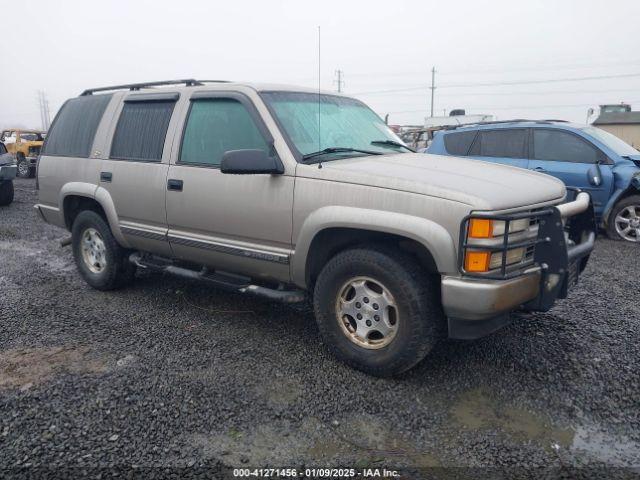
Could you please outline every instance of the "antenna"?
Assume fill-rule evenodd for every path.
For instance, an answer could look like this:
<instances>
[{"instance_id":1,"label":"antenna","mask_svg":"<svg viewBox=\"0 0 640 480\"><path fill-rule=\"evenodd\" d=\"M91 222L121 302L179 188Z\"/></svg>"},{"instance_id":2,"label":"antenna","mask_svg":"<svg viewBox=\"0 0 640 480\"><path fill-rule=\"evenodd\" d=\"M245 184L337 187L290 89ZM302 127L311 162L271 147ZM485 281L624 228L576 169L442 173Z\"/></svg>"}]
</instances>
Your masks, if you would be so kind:
<instances>
[{"instance_id":1,"label":"antenna","mask_svg":"<svg viewBox=\"0 0 640 480\"><path fill-rule=\"evenodd\" d=\"M321 142L321 28L322 27L318 26L318 151L322 151ZM322 168L322 164L320 160L318 163L318 169Z\"/></svg>"}]
</instances>

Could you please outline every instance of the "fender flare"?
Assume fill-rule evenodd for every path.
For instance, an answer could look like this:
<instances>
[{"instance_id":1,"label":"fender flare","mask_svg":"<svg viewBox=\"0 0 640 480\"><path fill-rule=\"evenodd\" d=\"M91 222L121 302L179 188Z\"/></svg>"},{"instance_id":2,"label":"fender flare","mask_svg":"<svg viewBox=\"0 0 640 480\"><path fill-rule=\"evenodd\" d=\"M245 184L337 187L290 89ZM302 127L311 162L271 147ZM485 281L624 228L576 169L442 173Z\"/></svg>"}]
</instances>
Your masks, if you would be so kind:
<instances>
[{"instance_id":1,"label":"fender flare","mask_svg":"<svg viewBox=\"0 0 640 480\"><path fill-rule=\"evenodd\" d=\"M632 181L626 188L617 189L609 199L602 214L601 223L604 228L608 228L608 220L614 207L620 200L624 196L631 191L631 194L640 194L640 183L637 187Z\"/></svg>"},{"instance_id":2,"label":"fender flare","mask_svg":"<svg viewBox=\"0 0 640 480\"><path fill-rule=\"evenodd\" d=\"M71 195L79 196L89 198L95 200L102 208L105 213L110 228L115 238L123 247L128 248L129 244L124 237L120 228L114 203L109 193L105 188L88 183L82 182L71 182L64 185L61 190L59 196L59 202L62 220L64 217L64 202L65 198Z\"/></svg>"},{"instance_id":3,"label":"fender flare","mask_svg":"<svg viewBox=\"0 0 640 480\"><path fill-rule=\"evenodd\" d=\"M306 274L307 260L312 242L318 233L329 228L347 228L388 233L412 239L423 245L431 253L439 272L457 272L457 259L456 248L454 240L446 229L440 225L428 219L400 213L341 206L327 206L312 212L305 220L299 232L294 253L291 259L291 276L294 283L300 286L306 286Z\"/></svg>"}]
</instances>

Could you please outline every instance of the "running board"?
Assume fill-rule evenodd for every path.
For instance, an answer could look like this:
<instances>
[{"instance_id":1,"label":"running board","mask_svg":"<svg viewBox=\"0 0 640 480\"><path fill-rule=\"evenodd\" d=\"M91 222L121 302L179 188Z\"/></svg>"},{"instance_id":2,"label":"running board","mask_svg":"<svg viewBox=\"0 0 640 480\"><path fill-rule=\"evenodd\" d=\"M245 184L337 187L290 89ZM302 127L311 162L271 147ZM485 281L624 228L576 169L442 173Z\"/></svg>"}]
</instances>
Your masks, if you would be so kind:
<instances>
[{"instance_id":1,"label":"running board","mask_svg":"<svg viewBox=\"0 0 640 480\"><path fill-rule=\"evenodd\" d=\"M129 258L130 262L142 269L174 275L198 281L210 283L219 288L229 291L254 295L285 303L296 303L304 301L307 296L303 290L286 290L282 288L274 289L251 284L251 278L223 272L211 271L204 267L199 271L177 266L169 259L137 253L132 253Z\"/></svg>"}]
</instances>

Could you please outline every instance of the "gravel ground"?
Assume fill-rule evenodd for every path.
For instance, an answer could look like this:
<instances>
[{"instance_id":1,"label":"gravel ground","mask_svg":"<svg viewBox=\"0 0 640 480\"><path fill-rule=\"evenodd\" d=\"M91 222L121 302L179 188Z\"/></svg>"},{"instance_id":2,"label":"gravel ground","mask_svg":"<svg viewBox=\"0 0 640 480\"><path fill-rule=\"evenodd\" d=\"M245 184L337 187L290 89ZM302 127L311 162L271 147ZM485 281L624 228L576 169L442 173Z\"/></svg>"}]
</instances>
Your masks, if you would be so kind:
<instances>
[{"instance_id":1,"label":"gravel ground","mask_svg":"<svg viewBox=\"0 0 640 480\"><path fill-rule=\"evenodd\" d=\"M267 467L336 466L400 468L406 477L524 473L524 467L552 475L591 476L597 467L606 467L606 476L640 476L640 381L638 279L640 264L639 246L600 240L580 284L566 300L547 313L516 317L513 325L476 342L443 341L423 363L398 379L375 379L349 368L330 357L321 342L309 307L287 306L219 291L179 279L157 275L140 275L132 288L106 293L92 290L77 275L70 250L57 244L68 233L43 223L31 208L37 199L33 180L16 180L16 202L0 211L0 468L11 474L98 472L100 468L146 468L144 477L171 473L228 476L227 467Z\"/></svg>"}]
</instances>

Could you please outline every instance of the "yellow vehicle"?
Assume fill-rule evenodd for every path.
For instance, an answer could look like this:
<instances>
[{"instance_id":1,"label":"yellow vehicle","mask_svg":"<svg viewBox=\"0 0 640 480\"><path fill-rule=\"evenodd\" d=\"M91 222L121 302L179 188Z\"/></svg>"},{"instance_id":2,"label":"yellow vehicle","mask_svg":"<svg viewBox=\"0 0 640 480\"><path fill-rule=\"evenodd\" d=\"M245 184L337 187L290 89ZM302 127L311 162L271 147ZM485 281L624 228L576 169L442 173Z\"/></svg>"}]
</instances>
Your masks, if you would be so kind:
<instances>
[{"instance_id":1,"label":"yellow vehicle","mask_svg":"<svg viewBox=\"0 0 640 480\"><path fill-rule=\"evenodd\" d=\"M15 129L5 129L0 136L0 142L4 143L8 152L13 155L17 163L17 172L18 176L23 177L34 178L36 171L36 162L44 140L45 133L37 130Z\"/></svg>"}]
</instances>

